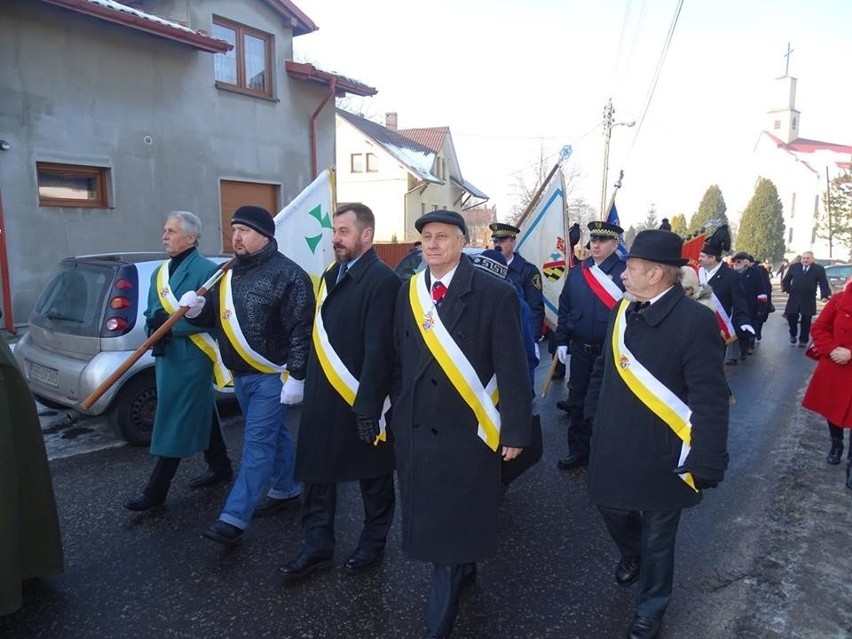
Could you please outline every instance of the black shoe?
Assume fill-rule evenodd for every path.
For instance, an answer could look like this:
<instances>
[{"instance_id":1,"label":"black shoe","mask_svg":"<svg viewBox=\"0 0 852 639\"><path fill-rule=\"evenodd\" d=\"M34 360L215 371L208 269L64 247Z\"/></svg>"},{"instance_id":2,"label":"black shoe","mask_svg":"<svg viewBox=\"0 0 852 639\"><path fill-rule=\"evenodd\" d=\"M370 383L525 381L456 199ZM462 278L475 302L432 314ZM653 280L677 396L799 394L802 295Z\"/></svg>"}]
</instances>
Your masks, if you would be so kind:
<instances>
[{"instance_id":1,"label":"black shoe","mask_svg":"<svg viewBox=\"0 0 852 639\"><path fill-rule=\"evenodd\" d=\"M569 404L567 400L561 400L556 402L556 407L564 411L569 412L573 409L572 408L570 404Z\"/></svg>"},{"instance_id":2,"label":"black shoe","mask_svg":"<svg viewBox=\"0 0 852 639\"><path fill-rule=\"evenodd\" d=\"M827 463L831 465L839 465L844 448L842 439L836 439L832 438L832 442L831 447L826 459Z\"/></svg>"},{"instance_id":3,"label":"black shoe","mask_svg":"<svg viewBox=\"0 0 852 639\"><path fill-rule=\"evenodd\" d=\"M738 360L736 358L732 358L725 361L725 365L732 366L734 366L738 364Z\"/></svg>"},{"instance_id":4,"label":"black shoe","mask_svg":"<svg viewBox=\"0 0 852 639\"><path fill-rule=\"evenodd\" d=\"M569 454L568 457L559 459L556 466L561 470L569 470L582 467L588 465L588 456L579 454Z\"/></svg>"},{"instance_id":5,"label":"black shoe","mask_svg":"<svg viewBox=\"0 0 852 639\"><path fill-rule=\"evenodd\" d=\"M283 574L286 579L300 579L305 577L316 571L326 569L331 567L333 563L331 558L308 555L301 551L294 559L279 568L279 572Z\"/></svg>"},{"instance_id":6,"label":"black shoe","mask_svg":"<svg viewBox=\"0 0 852 639\"><path fill-rule=\"evenodd\" d=\"M158 498L151 497L144 493L135 498L128 501L124 504L125 508L132 511L141 512L149 510L163 504L165 500L165 496Z\"/></svg>"},{"instance_id":7,"label":"black shoe","mask_svg":"<svg viewBox=\"0 0 852 639\"><path fill-rule=\"evenodd\" d=\"M202 536L216 542L228 547L234 546L242 542L244 531L236 526L227 523L220 520L218 520L202 533Z\"/></svg>"},{"instance_id":8,"label":"black shoe","mask_svg":"<svg viewBox=\"0 0 852 639\"><path fill-rule=\"evenodd\" d=\"M641 557L630 557L622 556L615 570L615 577L616 581L620 586L629 587L638 580L641 566Z\"/></svg>"},{"instance_id":9,"label":"black shoe","mask_svg":"<svg viewBox=\"0 0 852 639\"><path fill-rule=\"evenodd\" d=\"M359 574L379 563L383 556L383 549L373 550L362 549L358 548L352 553L343 566L344 573L353 574Z\"/></svg>"},{"instance_id":10,"label":"black shoe","mask_svg":"<svg viewBox=\"0 0 852 639\"><path fill-rule=\"evenodd\" d=\"M791 345L795 345L797 341L796 337L792 336L789 339Z\"/></svg>"},{"instance_id":11,"label":"black shoe","mask_svg":"<svg viewBox=\"0 0 852 639\"><path fill-rule=\"evenodd\" d=\"M215 485L217 484L230 482L233 478L233 471L231 467L226 468L228 469L215 471L209 468L205 473L192 479L189 483L190 489L197 489Z\"/></svg>"},{"instance_id":12,"label":"black shoe","mask_svg":"<svg viewBox=\"0 0 852 639\"><path fill-rule=\"evenodd\" d=\"M658 618L636 616L627 634L627 639L655 639L659 636L662 620Z\"/></svg>"},{"instance_id":13,"label":"black shoe","mask_svg":"<svg viewBox=\"0 0 852 639\"><path fill-rule=\"evenodd\" d=\"M297 495L292 497L281 499L273 498L266 496L255 509L252 516L256 518L260 518L273 515L287 508L300 502L301 495Z\"/></svg>"}]
</instances>

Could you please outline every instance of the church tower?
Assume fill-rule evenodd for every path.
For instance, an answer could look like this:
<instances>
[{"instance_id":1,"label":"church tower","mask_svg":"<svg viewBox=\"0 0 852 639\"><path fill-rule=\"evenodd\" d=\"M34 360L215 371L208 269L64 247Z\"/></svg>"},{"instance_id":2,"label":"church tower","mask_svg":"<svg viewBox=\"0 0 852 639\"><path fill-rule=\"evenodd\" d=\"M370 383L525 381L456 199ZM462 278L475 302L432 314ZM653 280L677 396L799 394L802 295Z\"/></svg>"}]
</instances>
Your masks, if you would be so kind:
<instances>
[{"instance_id":1,"label":"church tower","mask_svg":"<svg viewBox=\"0 0 852 639\"><path fill-rule=\"evenodd\" d=\"M772 109L768 113L768 121L766 129L783 142L788 144L799 137L800 112L795 107L796 87L797 79L789 75L789 61L792 51L789 46L786 55L787 61L785 75L778 78L774 81L772 96Z\"/></svg>"}]
</instances>

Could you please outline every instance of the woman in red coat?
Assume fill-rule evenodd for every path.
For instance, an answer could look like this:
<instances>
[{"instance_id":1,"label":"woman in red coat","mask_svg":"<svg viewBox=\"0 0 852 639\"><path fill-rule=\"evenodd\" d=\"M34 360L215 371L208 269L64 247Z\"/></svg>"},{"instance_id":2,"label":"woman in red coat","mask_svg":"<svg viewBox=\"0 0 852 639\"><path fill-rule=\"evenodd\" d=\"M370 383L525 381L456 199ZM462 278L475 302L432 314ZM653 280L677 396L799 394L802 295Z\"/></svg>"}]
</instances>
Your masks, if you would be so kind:
<instances>
[{"instance_id":1,"label":"woman in red coat","mask_svg":"<svg viewBox=\"0 0 852 639\"><path fill-rule=\"evenodd\" d=\"M820 355L818 363L803 399L803 406L818 413L827 419L831 438L831 447L827 459L828 464L839 464L843 450L843 429L852 429L852 343L852 278L849 279L843 291L832 296L812 326L811 335L815 346ZM850 438L846 479L846 486L852 490L852 438Z\"/></svg>"}]
</instances>

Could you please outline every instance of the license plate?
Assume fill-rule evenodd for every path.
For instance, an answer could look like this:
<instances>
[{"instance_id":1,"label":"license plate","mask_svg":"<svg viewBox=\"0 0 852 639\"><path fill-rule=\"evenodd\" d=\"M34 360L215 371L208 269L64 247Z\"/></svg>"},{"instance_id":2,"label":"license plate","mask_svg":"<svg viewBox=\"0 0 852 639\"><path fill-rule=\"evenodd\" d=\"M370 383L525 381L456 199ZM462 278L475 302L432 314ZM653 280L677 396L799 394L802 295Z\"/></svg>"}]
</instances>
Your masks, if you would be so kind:
<instances>
[{"instance_id":1,"label":"license plate","mask_svg":"<svg viewBox=\"0 0 852 639\"><path fill-rule=\"evenodd\" d=\"M58 370L50 368L31 362L30 365L30 377L35 380L54 387L58 387Z\"/></svg>"}]
</instances>

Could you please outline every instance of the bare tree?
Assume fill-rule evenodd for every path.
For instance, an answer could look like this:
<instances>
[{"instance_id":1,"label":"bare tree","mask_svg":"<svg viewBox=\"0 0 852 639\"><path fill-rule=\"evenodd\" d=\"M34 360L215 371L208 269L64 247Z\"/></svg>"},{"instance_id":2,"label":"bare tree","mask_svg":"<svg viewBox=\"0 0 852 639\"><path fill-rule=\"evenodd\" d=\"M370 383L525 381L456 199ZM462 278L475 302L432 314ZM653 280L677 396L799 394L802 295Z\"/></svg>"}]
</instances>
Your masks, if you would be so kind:
<instances>
[{"instance_id":1,"label":"bare tree","mask_svg":"<svg viewBox=\"0 0 852 639\"><path fill-rule=\"evenodd\" d=\"M537 153L531 160L528 168L517 171L514 176L513 194L515 203L511 206L507 221L514 224L519 220L542 185L555 164L559 153L548 153L543 140L541 142ZM580 177L579 169L573 165L567 167L564 163L560 168L564 179L566 203L573 189L573 185ZM570 214L571 206L569 202L569 221L574 219Z\"/></svg>"}]
</instances>

